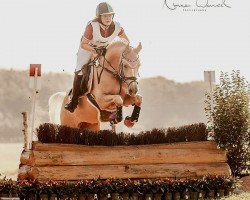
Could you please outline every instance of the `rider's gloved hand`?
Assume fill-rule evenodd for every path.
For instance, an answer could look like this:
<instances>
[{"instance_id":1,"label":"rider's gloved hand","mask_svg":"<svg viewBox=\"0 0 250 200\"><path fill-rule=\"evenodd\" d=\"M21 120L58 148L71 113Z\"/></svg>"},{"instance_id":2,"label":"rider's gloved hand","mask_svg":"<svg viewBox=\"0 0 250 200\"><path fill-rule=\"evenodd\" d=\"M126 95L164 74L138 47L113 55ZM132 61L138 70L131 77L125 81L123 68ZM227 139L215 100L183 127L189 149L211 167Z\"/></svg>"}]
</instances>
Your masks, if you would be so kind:
<instances>
[{"instance_id":1,"label":"rider's gloved hand","mask_svg":"<svg viewBox=\"0 0 250 200\"><path fill-rule=\"evenodd\" d=\"M104 47L98 47L100 48L95 48L96 53L100 56L105 56L106 52L106 48Z\"/></svg>"}]
</instances>

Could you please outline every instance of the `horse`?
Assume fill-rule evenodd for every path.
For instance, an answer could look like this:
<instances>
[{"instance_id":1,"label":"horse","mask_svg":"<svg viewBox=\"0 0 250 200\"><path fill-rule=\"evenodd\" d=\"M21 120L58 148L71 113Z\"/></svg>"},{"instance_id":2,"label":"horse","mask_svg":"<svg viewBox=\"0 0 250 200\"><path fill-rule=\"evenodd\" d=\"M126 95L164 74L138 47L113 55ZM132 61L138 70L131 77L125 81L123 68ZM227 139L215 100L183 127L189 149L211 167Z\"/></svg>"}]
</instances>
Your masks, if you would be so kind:
<instances>
[{"instance_id":1,"label":"horse","mask_svg":"<svg viewBox=\"0 0 250 200\"><path fill-rule=\"evenodd\" d=\"M140 65L139 53L142 48L141 42L135 49L127 43L123 41L115 41L107 46L105 56L99 56L93 67L92 65L92 85L88 94L80 96L78 100L78 105L74 112L72 113L68 111L64 108L64 105L69 102L69 95L64 92L59 92L52 95L49 100L49 108L50 122L74 128L87 129L91 131L100 131L100 122L110 122L113 127L123 119L122 112L122 106L128 107L129 105L133 105L134 109L131 115L125 118L124 123L126 126L131 128L138 120L142 102L142 96L138 94L138 83L137 79Z\"/></svg>"}]
</instances>

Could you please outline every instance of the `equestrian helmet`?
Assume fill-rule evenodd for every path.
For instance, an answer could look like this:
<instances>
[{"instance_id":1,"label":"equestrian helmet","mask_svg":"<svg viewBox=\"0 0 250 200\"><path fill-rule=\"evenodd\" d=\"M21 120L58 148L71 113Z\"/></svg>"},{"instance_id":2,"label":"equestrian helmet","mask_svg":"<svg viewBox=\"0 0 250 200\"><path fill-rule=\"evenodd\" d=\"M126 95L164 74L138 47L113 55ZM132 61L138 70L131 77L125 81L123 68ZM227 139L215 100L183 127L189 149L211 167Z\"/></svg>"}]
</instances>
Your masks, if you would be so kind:
<instances>
[{"instance_id":1,"label":"equestrian helmet","mask_svg":"<svg viewBox=\"0 0 250 200\"><path fill-rule=\"evenodd\" d=\"M96 16L98 16L106 14L115 14L112 7L106 2L103 2L99 4L96 9Z\"/></svg>"}]
</instances>

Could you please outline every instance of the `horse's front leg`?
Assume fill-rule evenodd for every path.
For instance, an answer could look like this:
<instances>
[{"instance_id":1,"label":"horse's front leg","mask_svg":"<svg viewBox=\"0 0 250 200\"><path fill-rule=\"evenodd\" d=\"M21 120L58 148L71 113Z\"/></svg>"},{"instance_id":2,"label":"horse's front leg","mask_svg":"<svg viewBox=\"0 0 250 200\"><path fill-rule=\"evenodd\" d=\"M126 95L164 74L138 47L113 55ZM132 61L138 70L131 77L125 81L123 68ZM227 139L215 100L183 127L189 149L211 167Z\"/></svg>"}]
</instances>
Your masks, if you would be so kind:
<instances>
[{"instance_id":1,"label":"horse's front leg","mask_svg":"<svg viewBox=\"0 0 250 200\"><path fill-rule=\"evenodd\" d=\"M134 108L131 116L127 116L124 121L124 124L128 127L130 128L134 126L135 122L137 122L139 118L141 108L142 100L142 96L138 94L134 97L126 96L126 98L124 100L124 105L126 106L130 105L134 105Z\"/></svg>"},{"instance_id":2,"label":"horse's front leg","mask_svg":"<svg viewBox=\"0 0 250 200\"><path fill-rule=\"evenodd\" d=\"M122 111L123 101L120 95L104 95L100 98L101 102L100 105L99 105L102 110L111 110L116 109L116 112L110 116L110 122L116 124L122 121L123 117L122 115Z\"/></svg>"}]
</instances>

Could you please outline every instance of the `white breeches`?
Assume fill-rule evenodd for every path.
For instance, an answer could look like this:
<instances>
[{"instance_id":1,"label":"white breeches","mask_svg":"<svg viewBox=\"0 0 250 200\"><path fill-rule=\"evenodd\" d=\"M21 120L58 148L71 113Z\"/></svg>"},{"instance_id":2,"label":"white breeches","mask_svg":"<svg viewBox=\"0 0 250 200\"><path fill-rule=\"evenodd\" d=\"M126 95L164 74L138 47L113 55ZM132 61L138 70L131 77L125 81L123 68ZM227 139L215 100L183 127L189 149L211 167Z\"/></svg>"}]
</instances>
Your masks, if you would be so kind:
<instances>
[{"instance_id":1,"label":"white breeches","mask_svg":"<svg viewBox=\"0 0 250 200\"><path fill-rule=\"evenodd\" d=\"M76 65L75 72L79 71L81 72L77 75L82 75L82 72L80 71L84 65L88 63L92 56L92 53L86 50L81 48L80 46L79 49L77 53L77 60Z\"/></svg>"}]
</instances>

